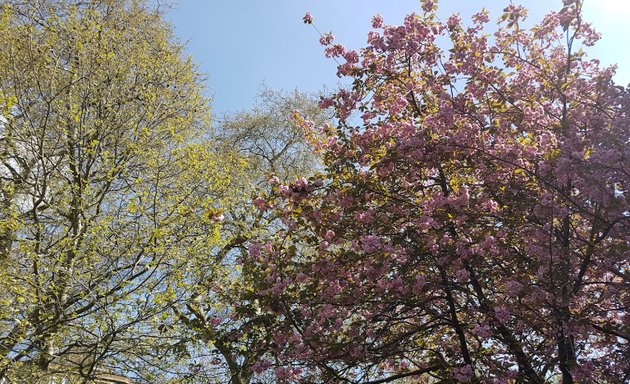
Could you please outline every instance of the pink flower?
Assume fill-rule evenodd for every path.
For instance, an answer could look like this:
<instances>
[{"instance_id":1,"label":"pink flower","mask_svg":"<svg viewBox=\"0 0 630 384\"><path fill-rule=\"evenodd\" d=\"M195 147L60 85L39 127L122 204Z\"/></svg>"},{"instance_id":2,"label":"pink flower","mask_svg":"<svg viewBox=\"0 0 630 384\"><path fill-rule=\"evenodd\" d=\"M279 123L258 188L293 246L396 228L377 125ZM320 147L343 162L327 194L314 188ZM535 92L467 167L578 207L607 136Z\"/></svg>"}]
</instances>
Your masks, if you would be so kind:
<instances>
[{"instance_id":1,"label":"pink flower","mask_svg":"<svg viewBox=\"0 0 630 384\"><path fill-rule=\"evenodd\" d=\"M392 114L396 114L400 112L406 108L408 104L408 102L405 96L403 95L398 95L394 103L391 107L390 109Z\"/></svg>"},{"instance_id":2,"label":"pink flower","mask_svg":"<svg viewBox=\"0 0 630 384\"><path fill-rule=\"evenodd\" d=\"M308 185L308 181L303 177L301 178L296 179L295 184L296 187L301 188L306 188Z\"/></svg>"},{"instance_id":3,"label":"pink flower","mask_svg":"<svg viewBox=\"0 0 630 384\"><path fill-rule=\"evenodd\" d=\"M378 251L382 246L381 240L378 236L372 235L366 235L361 238L362 246L363 251L367 253L372 253Z\"/></svg>"},{"instance_id":4,"label":"pink flower","mask_svg":"<svg viewBox=\"0 0 630 384\"><path fill-rule=\"evenodd\" d=\"M375 48L382 49L384 48L383 38L382 37L379 33L374 31L370 31L368 34L368 40L367 38L368 44L369 44L375 47Z\"/></svg>"},{"instance_id":5,"label":"pink flower","mask_svg":"<svg viewBox=\"0 0 630 384\"><path fill-rule=\"evenodd\" d=\"M288 282L284 281L278 277L275 282L270 291L272 293L275 295L281 294L284 291L288 284Z\"/></svg>"},{"instance_id":6,"label":"pink flower","mask_svg":"<svg viewBox=\"0 0 630 384\"><path fill-rule=\"evenodd\" d=\"M469 380L472 376L473 372L471 365L465 365L465 366L457 368L452 369L451 373L452 373L453 378L460 382L465 382Z\"/></svg>"},{"instance_id":7,"label":"pink flower","mask_svg":"<svg viewBox=\"0 0 630 384\"><path fill-rule=\"evenodd\" d=\"M264 359L260 359L262 360L257 361L251 368L252 371L259 374L266 370L271 366L270 362Z\"/></svg>"},{"instance_id":8,"label":"pink flower","mask_svg":"<svg viewBox=\"0 0 630 384\"><path fill-rule=\"evenodd\" d=\"M303 22L306 24L312 24L313 20L312 14L308 12L304 15L303 20Z\"/></svg>"},{"instance_id":9,"label":"pink flower","mask_svg":"<svg viewBox=\"0 0 630 384\"><path fill-rule=\"evenodd\" d=\"M351 64L355 64L358 63L359 59L359 54L354 50L349 50L351 51L346 51L343 55L347 62Z\"/></svg>"},{"instance_id":10,"label":"pink flower","mask_svg":"<svg viewBox=\"0 0 630 384\"><path fill-rule=\"evenodd\" d=\"M373 16L372 21L372 27L376 29L377 28L381 28L383 24L383 18L380 14L376 14L378 15Z\"/></svg>"},{"instance_id":11,"label":"pink flower","mask_svg":"<svg viewBox=\"0 0 630 384\"><path fill-rule=\"evenodd\" d=\"M278 191L283 195L288 195L290 192L290 188L286 185L281 185L278 187Z\"/></svg>"},{"instance_id":12,"label":"pink flower","mask_svg":"<svg viewBox=\"0 0 630 384\"><path fill-rule=\"evenodd\" d=\"M499 307L494 309L495 318L496 318L499 323L504 324L508 322L511 318L511 314L510 313L506 308L502 307Z\"/></svg>"},{"instance_id":13,"label":"pink flower","mask_svg":"<svg viewBox=\"0 0 630 384\"><path fill-rule=\"evenodd\" d=\"M320 99L319 106L322 110L323 109L330 107L333 105L333 101L332 98L328 97L323 97Z\"/></svg>"},{"instance_id":14,"label":"pink flower","mask_svg":"<svg viewBox=\"0 0 630 384\"><path fill-rule=\"evenodd\" d=\"M327 47L324 52L326 57L339 57L344 55L345 51L345 49L343 45L339 44L335 44Z\"/></svg>"},{"instance_id":15,"label":"pink flower","mask_svg":"<svg viewBox=\"0 0 630 384\"><path fill-rule=\"evenodd\" d=\"M489 338L492 334L490 327L487 325L476 325L472 332L476 335L483 339L485 339Z\"/></svg>"},{"instance_id":16,"label":"pink flower","mask_svg":"<svg viewBox=\"0 0 630 384\"><path fill-rule=\"evenodd\" d=\"M426 280L424 276L420 275L416 275L414 284L412 287L412 291L414 294L418 294L426 284Z\"/></svg>"},{"instance_id":17,"label":"pink flower","mask_svg":"<svg viewBox=\"0 0 630 384\"><path fill-rule=\"evenodd\" d=\"M249 252L250 256L257 257L258 257L261 255L261 251L262 247L261 244L257 243L251 243L249 246Z\"/></svg>"},{"instance_id":18,"label":"pink flower","mask_svg":"<svg viewBox=\"0 0 630 384\"><path fill-rule=\"evenodd\" d=\"M267 207L266 201L262 196L258 196L253 200L253 204L260 210L262 211L266 209Z\"/></svg>"},{"instance_id":19,"label":"pink flower","mask_svg":"<svg viewBox=\"0 0 630 384\"><path fill-rule=\"evenodd\" d=\"M461 19L458 14L454 14L449 17L447 21L447 27L451 30L452 30L461 24Z\"/></svg>"},{"instance_id":20,"label":"pink flower","mask_svg":"<svg viewBox=\"0 0 630 384\"><path fill-rule=\"evenodd\" d=\"M489 22L490 19L487 11L483 10L483 11L477 13L473 15L472 20L476 23L480 24Z\"/></svg>"},{"instance_id":21,"label":"pink flower","mask_svg":"<svg viewBox=\"0 0 630 384\"><path fill-rule=\"evenodd\" d=\"M511 296L517 296L522 290L523 289L523 285L517 281L513 280L509 280L505 285L506 293Z\"/></svg>"},{"instance_id":22,"label":"pink flower","mask_svg":"<svg viewBox=\"0 0 630 384\"><path fill-rule=\"evenodd\" d=\"M284 382L288 380L291 376L291 371L289 368L283 367L278 367L273 370L278 380Z\"/></svg>"},{"instance_id":23,"label":"pink flower","mask_svg":"<svg viewBox=\"0 0 630 384\"><path fill-rule=\"evenodd\" d=\"M362 212L357 212L355 215L355 220L361 223L368 224L372 222L374 218L373 212L371 211L366 211Z\"/></svg>"},{"instance_id":24,"label":"pink flower","mask_svg":"<svg viewBox=\"0 0 630 384\"><path fill-rule=\"evenodd\" d=\"M470 273L466 270L465 269L461 269L456 272L456 278L458 282L463 283L468 281L470 277Z\"/></svg>"},{"instance_id":25,"label":"pink flower","mask_svg":"<svg viewBox=\"0 0 630 384\"><path fill-rule=\"evenodd\" d=\"M333 32L329 32L325 34L320 38L320 44L326 46L332 44L332 43L334 40L334 35L331 33Z\"/></svg>"},{"instance_id":26,"label":"pink flower","mask_svg":"<svg viewBox=\"0 0 630 384\"><path fill-rule=\"evenodd\" d=\"M384 166L379 167L377 172L380 177L383 178L384 178L391 174L391 173L394 169L394 164L393 162L389 162L383 165Z\"/></svg>"},{"instance_id":27,"label":"pink flower","mask_svg":"<svg viewBox=\"0 0 630 384\"><path fill-rule=\"evenodd\" d=\"M351 206L354 200L355 199L351 196L344 196L339 202L339 206L344 208L349 207Z\"/></svg>"},{"instance_id":28,"label":"pink flower","mask_svg":"<svg viewBox=\"0 0 630 384\"><path fill-rule=\"evenodd\" d=\"M427 12L431 12L433 10L434 6L434 1L428 0L423 0L422 3L422 7L423 11Z\"/></svg>"}]
</instances>

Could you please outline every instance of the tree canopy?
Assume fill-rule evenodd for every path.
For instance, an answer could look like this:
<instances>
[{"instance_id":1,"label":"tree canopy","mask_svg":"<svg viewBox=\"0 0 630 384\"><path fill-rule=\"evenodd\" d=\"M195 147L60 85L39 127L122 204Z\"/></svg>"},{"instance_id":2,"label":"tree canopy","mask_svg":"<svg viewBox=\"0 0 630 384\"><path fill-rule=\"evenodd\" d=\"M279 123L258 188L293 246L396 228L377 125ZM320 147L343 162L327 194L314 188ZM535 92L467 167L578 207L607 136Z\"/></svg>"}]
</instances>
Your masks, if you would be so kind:
<instances>
[{"instance_id":1,"label":"tree canopy","mask_svg":"<svg viewBox=\"0 0 630 384\"><path fill-rule=\"evenodd\" d=\"M202 93L202 78L157 11L140 1L102 1L73 1L6 2L2 4L0 62L0 150L1 248L0 291L0 378L10 379L16 368L65 369L69 365L87 379L100 367L113 366L127 371L167 341L144 331L170 307L173 281L197 253L217 242L218 220L210 212L229 194L231 171L239 166L236 160L212 150L212 143L199 141L208 135L209 103Z\"/></svg>"},{"instance_id":2,"label":"tree canopy","mask_svg":"<svg viewBox=\"0 0 630 384\"><path fill-rule=\"evenodd\" d=\"M628 92L611 81L614 69L601 67L584 52L599 37L581 17L581 1L565 1L563 7L529 30L520 27L527 10L509 4L494 35L486 34L487 12L475 14L469 27L456 15L440 22L431 1L423 1L422 13L408 15L401 26L384 25L381 17L375 15L367 46L359 52L345 49L328 34L321 36L326 55L339 60L338 75L350 78L352 85L321 101L336 110L337 125L314 126L305 120L303 125L324 137L314 142L324 160L325 170L316 176L280 184L258 205L282 215L285 227L250 251L250 262L258 265L260 300L265 310L282 320L274 333L277 360L262 361L259 370L273 370L279 382L339 382L384 383L409 378L417 382L597 382L620 383L628 381L628 257L630 253L630 136ZM304 23L314 22L307 13Z\"/></svg>"},{"instance_id":3,"label":"tree canopy","mask_svg":"<svg viewBox=\"0 0 630 384\"><path fill-rule=\"evenodd\" d=\"M614 68L605 68L585 53L599 36L582 17L580 0L565 0L562 7L531 28L522 27L528 11L514 4L507 5L496 29L489 28L490 16L483 10L464 22L457 14L440 21L435 1L426 0L397 27L375 15L366 48L354 52L337 43L331 33L320 35L326 56L334 59L347 85L319 99L297 90L290 94L264 89L255 108L212 119L203 78L155 4L140 0L5 0L0 5L0 229L0 383L95 382L114 373L137 383L295 383L626 383L630 378L629 280L630 232L630 91L613 83ZM306 13L304 23L315 24L314 17Z\"/></svg>"}]
</instances>

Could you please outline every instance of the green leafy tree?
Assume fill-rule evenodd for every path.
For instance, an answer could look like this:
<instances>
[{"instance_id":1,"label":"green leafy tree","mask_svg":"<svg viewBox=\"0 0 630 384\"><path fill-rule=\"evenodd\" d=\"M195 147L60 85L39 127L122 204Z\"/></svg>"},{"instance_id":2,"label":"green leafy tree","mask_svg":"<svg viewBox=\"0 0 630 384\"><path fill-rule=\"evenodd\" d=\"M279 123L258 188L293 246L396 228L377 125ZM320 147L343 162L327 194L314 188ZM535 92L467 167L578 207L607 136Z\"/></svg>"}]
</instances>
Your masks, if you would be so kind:
<instances>
[{"instance_id":1,"label":"green leafy tree","mask_svg":"<svg viewBox=\"0 0 630 384\"><path fill-rule=\"evenodd\" d=\"M136 378L156 382L144 367L160 351L166 354L177 340L171 334L154 332L178 297L176 282L196 263L194 257L221 242L219 206L227 203L243 161L199 139L208 138L209 101L202 96L202 79L158 11L142 1L48 1L32 2L4 1L0 19L0 164L0 378L12 379L21 366L47 373L70 368L87 379L106 368L138 373Z\"/></svg>"}]
</instances>

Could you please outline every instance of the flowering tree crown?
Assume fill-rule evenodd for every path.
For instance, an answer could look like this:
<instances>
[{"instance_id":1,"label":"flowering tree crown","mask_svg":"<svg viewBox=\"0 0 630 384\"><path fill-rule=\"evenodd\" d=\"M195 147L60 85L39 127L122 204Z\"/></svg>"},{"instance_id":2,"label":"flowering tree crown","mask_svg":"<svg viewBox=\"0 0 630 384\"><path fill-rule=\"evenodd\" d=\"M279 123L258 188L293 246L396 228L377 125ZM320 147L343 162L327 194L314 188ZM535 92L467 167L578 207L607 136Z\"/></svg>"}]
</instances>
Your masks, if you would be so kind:
<instances>
[{"instance_id":1,"label":"flowering tree crown","mask_svg":"<svg viewBox=\"0 0 630 384\"><path fill-rule=\"evenodd\" d=\"M321 38L327 56L339 59L338 75L350 78L351 86L321 100L321 106L336 109L337 126L315 127L306 120L302 124L313 133L315 147L325 159L326 169L316 177L274 186L274 194L256 200L260 209L273 209L283 217L285 227L270 239L264 239L249 256L261 275L260 300L265 310L283 319L274 336L276 365L266 361L265 367L274 367L278 380L384 383L411 376L418 382L579 382L625 382L628 378L628 257L630 253L630 105L627 91L612 82L614 71L587 57L582 47L593 45L599 37L581 17L581 1L566 0L560 11L549 14L531 30L520 28L527 10L513 4L506 8L498 31L491 36L483 31L490 18L485 10L473 16L468 28L457 15L439 22L432 1L423 1L423 13L407 15L402 26L387 26L375 15L367 46L359 52L346 49L327 34ZM440 49L436 41L446 38L452 43L449 50Z\"/></svg>"}]
</instances>

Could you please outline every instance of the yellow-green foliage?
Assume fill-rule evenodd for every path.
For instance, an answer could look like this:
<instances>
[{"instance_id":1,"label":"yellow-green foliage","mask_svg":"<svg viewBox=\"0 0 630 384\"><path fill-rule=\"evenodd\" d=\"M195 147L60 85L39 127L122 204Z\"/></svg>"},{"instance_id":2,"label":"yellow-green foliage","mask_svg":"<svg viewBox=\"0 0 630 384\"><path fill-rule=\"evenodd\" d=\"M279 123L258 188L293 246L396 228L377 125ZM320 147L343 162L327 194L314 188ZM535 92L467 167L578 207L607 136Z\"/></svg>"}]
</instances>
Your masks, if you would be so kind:
<instances>
[{"instance_id":1,"label":"yellow-green foliage","mask_svg":"<svg viewBox=\"0 0 630 384\"><path fill-rule=\"evenodd\" d=\"M0 372L18 359L44 368L63 359L68 350L79 346L98 358L112 351L130 351L129 336L133 331L146 349L157 348L147 331L178 294L176 288L192 267L212 263L208 256L225 241L221 233L221 212L240 196L234 185L247 165L233 153L218 151L208 138L209 105L203 94L202 78L159 14L141 1L101 1L4 2L0 18L0 219Z\"/></svg>"}]
</instances>

